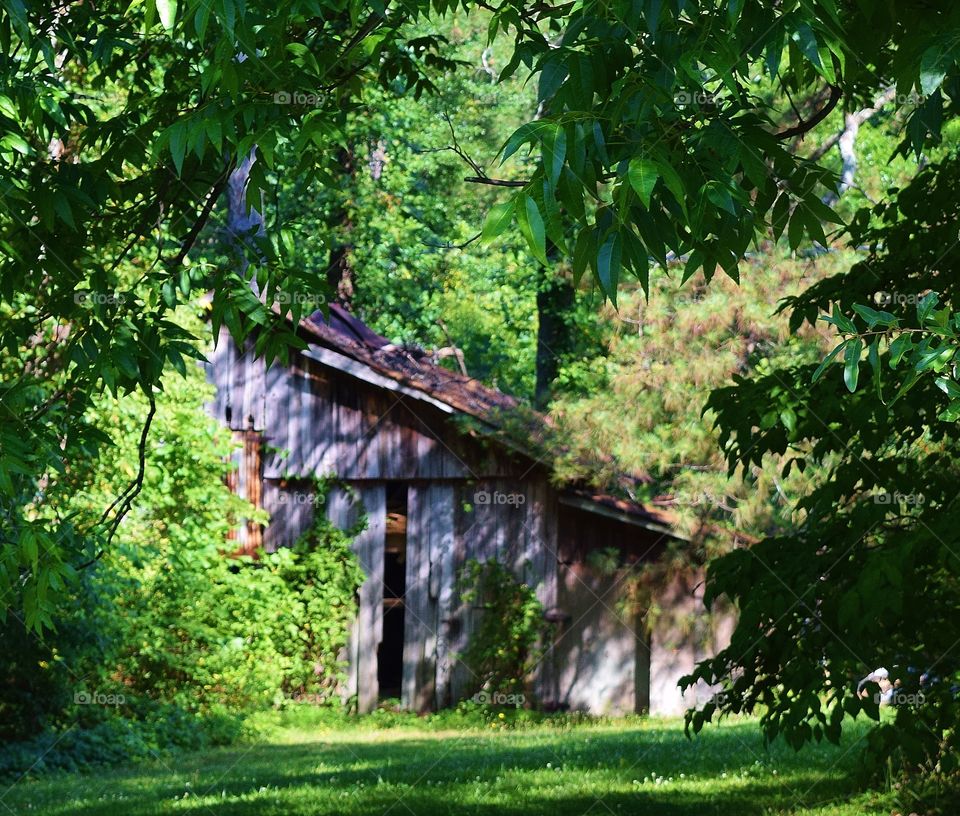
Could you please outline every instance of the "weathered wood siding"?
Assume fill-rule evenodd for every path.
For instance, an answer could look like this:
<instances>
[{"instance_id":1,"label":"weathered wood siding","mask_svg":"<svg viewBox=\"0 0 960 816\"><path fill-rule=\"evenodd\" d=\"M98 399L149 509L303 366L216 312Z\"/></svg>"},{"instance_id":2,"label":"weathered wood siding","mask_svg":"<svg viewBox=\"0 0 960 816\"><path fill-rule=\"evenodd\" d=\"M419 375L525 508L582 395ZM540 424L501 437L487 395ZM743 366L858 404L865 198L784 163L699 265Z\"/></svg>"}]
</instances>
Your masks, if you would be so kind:
<instances>
[{"instance_id":1,"label":"weathered wood siding","mask_svg":"<svg viewBox=\"0 0 960 816\"><path fill-rule=\"evenodd\" d=\"M286 366L276 363L266 370L262 360L256 360L250 347L239 351L224 328L208 364L208 377L217 389L210 413L233 430L252 429L263 432L263 477L266 482L264 506L276 515L267 536L267 545L273 547L294 541L311 519L310 507L283 506L281 482L330 474L346 481L477 480L515 475L530 467L530 462L464 434L441 409L425 399L379 387L297 353Z\"/></svg>"},{"instance_id":2,"label":"weathered wood siding","mask_svg":"<svg viewBox=\"0 0 960 816\"><path fill-rule=\"evenodd\" d=\"M455 511L455 541L452 573L456 578L468 560L486 561L497 560L510 567L516 576L533 588L546 610L555 606L557 585L556 498L543 473L530 473L524 480L489 479L459 486ZM482 612L461 600L458 592L451 596L452 615L446 630L449 638L449 650L455 654L464 652ZM438 695L438 705L450 704L477 690L479 682L463 661L455 661L449 669L449 689ZM529 686L530 692L538 702L550 702L555 696L553 657L548 644L543 644L543 655L537 664Z\"/></svg>"},{"instance_id":3,"label":"weathered wood siding","mask_svg":"<svg viewBox=\"0 0 960 816\"><path fill-rule=\"evenodd\" d=\"M571 709L609 715L633 713L639 710L637 690L638 680L644 676L649 656L638 633L637 620L619 608L623 593L624 572L607 575L598 574L583 562L561 566L560 585L560 607L571 617L562 629L557 641L559 702Z\"/></svg>"},{"instance_id":4,"label":"weathered wood siding","mask_svg":"<svg viewBox=\"0 0 960 816\"><path fill-rule=\"evenodd\" d=\"M386 502L384 484L365 484L350 490L338 487L329 491L325 510L330 521L342 529L347 529L356 524L361 514L366 513L367 527L351 543L366 578L358 592L358 614L353 626L347 650L347 678L345 697L356 697L357 710L362 713L373 711L378 701L377 668L377 651L383 635L382 605L383 589L383 543L385 539Z\"/></svg>"},{"instance_id":5,"label":"weathered wood siding","mask_svg":"<svg viewBox=\"0 0 960 816\"><path fill-rule=\"evenodd\" d=\"M615 548L625 564L652 561L660 557L668 540L666 535L562 505L556 515L559 526L558 549L560 566L559 577L558 608L568 617L560 630L554 650L557 702L563 706L598 714L640 713L648 710L664 692L660 687L651 689L651 643L640 621L625 608L626 583L630 575L629 569L620 569L611 574L602 574L589 565L590 553L599 549Z\"/></svg>"},{"instance_id":6,"label":"weathered wood siding","mask_svg":"<svg viewBox=\"0 0 960 816\"><path fill-rule=\"evenodd\" d=\"M679 715L688 708L706 703L721 688L700 681L682 693L677 684L678 678L691 673L698 662L715 654L729 643L735 618L731 611L724 613L718 609L708 616L703 602L704 576L703 571L691 571L684 575L678 575L668 584L660 588L656 601L662 612L656 622L650 638L650 714Z\"/></svg>"}]
</instances>

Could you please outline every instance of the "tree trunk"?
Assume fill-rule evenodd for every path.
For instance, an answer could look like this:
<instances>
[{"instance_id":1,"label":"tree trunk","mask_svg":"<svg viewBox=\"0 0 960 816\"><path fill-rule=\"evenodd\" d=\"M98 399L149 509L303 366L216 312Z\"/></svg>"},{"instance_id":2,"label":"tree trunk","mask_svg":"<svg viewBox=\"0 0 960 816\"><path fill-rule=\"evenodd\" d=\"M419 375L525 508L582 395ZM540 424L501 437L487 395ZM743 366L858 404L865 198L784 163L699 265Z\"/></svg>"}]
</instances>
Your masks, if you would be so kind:
<instances>
[{"instance_id":1,"label":"tree trunk","mask_svg":"<svg viewBox=\"0 0 960 816\"><path fill-rule=\"evenodd\" d=\"M575 302L575 292L571 282L556 272L554 268L540 268L539 273L540 278L537 290L538 325L536 359L536 377L534 403L538 409L545 410L550 401L552 386L557 377L561 358L571 351L571 339L569 316ZM549 256L552 262L557 252L553 251Z\"/></svg>"}]
</instances>

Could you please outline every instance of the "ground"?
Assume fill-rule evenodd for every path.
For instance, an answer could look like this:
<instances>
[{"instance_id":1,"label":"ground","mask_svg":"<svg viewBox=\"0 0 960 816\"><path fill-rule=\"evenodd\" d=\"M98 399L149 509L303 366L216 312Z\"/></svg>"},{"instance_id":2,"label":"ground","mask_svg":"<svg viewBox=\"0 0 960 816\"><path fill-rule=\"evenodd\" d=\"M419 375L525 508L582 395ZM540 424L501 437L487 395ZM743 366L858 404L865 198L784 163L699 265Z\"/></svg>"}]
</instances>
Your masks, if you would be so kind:
<instances>
[{"instance_id":1,"label":"ground","mask_svg":"<svg viewBox=\"0 0 960 816\"><path fill-rule=\"evenodd\" d=\"M725 722L688 741L679 720L635 719L579 724L565 721L509 727L501 720L452 729L447 722L368 720L359 728L286 714L272 716L257 740L239 747L217 749L123 767L19 781L0 800L0 814L70 814L74 816L173 814L228 816L355 816L441 816L572 816L617 814L669 816L800 816L888 816L894 808L883 795L858 791L852 777L865 730L850 732L840 746L812 746L797 754L782 744L766 750L754 721Z\"/></svg>"}]
</instances>

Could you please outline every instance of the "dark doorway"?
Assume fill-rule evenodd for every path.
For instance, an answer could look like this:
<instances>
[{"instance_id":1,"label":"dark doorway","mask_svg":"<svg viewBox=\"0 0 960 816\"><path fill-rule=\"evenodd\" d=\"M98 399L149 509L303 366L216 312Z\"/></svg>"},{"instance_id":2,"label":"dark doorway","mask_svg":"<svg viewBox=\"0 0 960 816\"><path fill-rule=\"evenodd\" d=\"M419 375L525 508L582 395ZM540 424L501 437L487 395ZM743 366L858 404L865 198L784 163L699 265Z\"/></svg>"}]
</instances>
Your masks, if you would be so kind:
<instances>
[{"instance_id":1,"label":"dark doorway","mask_svg":"<svg viewBox=\"0 0 960 816\"><path fill-rule=\"evenodd\" d=\"M386 539L384 552L383 611L383 636L378 651L378 679L380 699L400 698L403 674L404 614L404 604L406 565L407 491L406 484L390 482L386 488Z\"/></svg>"}]
</instances>

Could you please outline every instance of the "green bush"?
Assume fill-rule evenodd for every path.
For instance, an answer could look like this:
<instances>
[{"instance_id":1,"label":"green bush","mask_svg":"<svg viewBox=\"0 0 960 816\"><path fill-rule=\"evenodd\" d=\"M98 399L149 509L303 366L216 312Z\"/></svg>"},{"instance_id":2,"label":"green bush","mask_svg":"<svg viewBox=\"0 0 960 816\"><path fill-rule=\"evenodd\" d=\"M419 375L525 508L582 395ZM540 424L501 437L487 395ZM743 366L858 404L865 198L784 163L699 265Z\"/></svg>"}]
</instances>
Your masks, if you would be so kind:
<instances>
[{"instance_id":1,"label":"green bush","mask_svg":"<svg viewBox=\"0 0 960 816\"><path fill-rule=\"evenodd\" d=\"M359 562L350 547L351 540L366 522L364 518L353 530L340 531L319 513L313 527L290 548L283 548L263 558L263 568L269 571L274 579L271 595L279 610L271 636L276 651L282 656L284 670L278 686L289 696L310 695L312 699L332 699L338 685L343 679L343 663L339 658L347 644L351 625L357 614L356 594L364 578ZM328 486L320 483L317 491L325 491Z\"/></svg>"},{"instance_id":2,"label":"green bush","mask_svg":"<svg viewBox=\"0 0 960 816\"><path fill-rule=\"evenodd\" d=\"M11 615L0 628L0 776L89 765L232 742L244 733L246 715L306 693L332 701L343 668L339 660L356 612L356 591L363 577L349 542L357 530L339 531L323 517L292 548L254 557L229 558L228 518L264 517L227 489L224 479L234 441L213 420L197 421L212 393L200 368L188 368L184 378L172 377L157 398L157 410L149 436L142 492L119 528L112 547L91 563L68 589L69 609L41 639ZM80 489L66 513L92 514L124 489L139 465L137 445L148 405L141 397L104 398L96 411L97 422L117 441L112 461L76 476Z\"/></svg>"},{"instance_id":3,"label":"green bush","mask_svg":"<svg viewBox=\"0 0 960 816\"><path fill-rule=\"evenodd\" d=\"M544 619L544 610L531 587L519 581L507 567L493 559L483 563L472 559L464 565L459 577L459 589L464 602L482 608L478 625L461 657L471 673L474 692L486 690L502 694L524 694L529 674L536 665L550 628Z\"/></svg>"}]
</instances>

